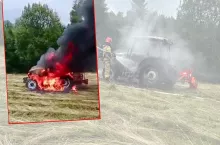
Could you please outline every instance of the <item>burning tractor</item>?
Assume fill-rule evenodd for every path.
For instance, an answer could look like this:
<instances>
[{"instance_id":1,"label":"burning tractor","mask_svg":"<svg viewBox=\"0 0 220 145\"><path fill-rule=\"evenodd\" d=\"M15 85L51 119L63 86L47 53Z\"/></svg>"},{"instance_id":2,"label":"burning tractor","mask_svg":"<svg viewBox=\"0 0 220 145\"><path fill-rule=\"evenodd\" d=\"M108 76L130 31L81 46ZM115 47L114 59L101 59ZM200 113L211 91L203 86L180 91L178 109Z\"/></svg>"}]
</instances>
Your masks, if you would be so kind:
<instances>
[{"instance_id":1,"label":"burning tractor","mask_svg":"<svg viewBox=\"0 0 220 145\"><path fill-rule=\"evenodd\" d=\"M179 75L177 70L170 62L171 59L170 54L171 45L174 43L165 38L149 36L144 36L142 37L133 37L130 46L131 46L127 51L123 51L120 53L115 53L115 57L112 61L112 65L111 76L112 80L116 81L125 82L130 83L128 84L137 83L140 87L161 88L172 88L180 78L185 78Z\"/></svg>"},{"instance_id":2,"label":"burning tractor","mask_svg":"<svg viewBox=\"0 0 220 145\"><path fill-rule=\"evenodd\" d=\"M40 68L42 67L35 67L37 66L33 67L29 70L28 77L23 78L23 82L25 83L27 88L31 91L39 91L37 90L46 91L52 91L67 92L71 91L71 90L76 92L76 85L88 84L88 79L85 79L85 74L83 73L75 73L71 72L60 75L53 73L48 69Z\"/></svg>"},{"instance_id":3,"label":"burning tractor","mask_svg":"<svg viewBox=\"0 0 220 145\"><path fill-rule=\"evenodd\" d=\"M25 83L27 88L31 91L43 91L68 92L71 90L75 92L76 92L76 85L88 84L88 79L85 78L85 73L73 73L69 67L68 65L71 61L73 57L73 53L69 53L74 48L72 43L69 43L67 48L66 55L63 55L63 57L59 57L59 55L57 55L57 51L54 50L56 49L50 49L43 55L41 57L36 66L32 67L29 71L27 77L23 78L23 82Z\"/></svg>"}]
</instances>

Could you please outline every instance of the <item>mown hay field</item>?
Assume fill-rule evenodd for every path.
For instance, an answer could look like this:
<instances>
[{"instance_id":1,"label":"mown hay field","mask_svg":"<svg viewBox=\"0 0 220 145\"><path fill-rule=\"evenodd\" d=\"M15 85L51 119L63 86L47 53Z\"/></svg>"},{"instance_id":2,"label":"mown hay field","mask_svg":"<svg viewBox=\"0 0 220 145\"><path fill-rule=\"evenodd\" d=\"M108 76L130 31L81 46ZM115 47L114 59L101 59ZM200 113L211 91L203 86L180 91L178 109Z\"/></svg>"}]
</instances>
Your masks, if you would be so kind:
<instances>
[{"instance_id":1,"label":"mown hay field","mask_svg":"<svg viewBox=\"0 0 220 145\"><path fill-rule=\"evenodd\" d=\"M93 121L86 121L59 123L49 123L26 125L8 125L7 118L6 94L5 86L4 59L2 51L0 54L0 66L1 70L0 81L1 86L0 91L0 144L5 145L37 145L41 144L48 145L54 144L61 145L65 144L68 145L89 145L139 145L220 145L220 85L203 83L199 82L199 86L198 90L190 90L182 88L177 88L172 91L167 91L144 89L108 84L101 81L100 84L101 111L101 120ZM9 87L9 93L20 94L23 98L18 98L24 102L29 100L24 98L35 98L35 101L40 98L45 104L53 101L44 101L41 95L27 92L22 81L23 75L8 75L9 85L14 87ZM27 103L20 103L14 99L9 95L9 103L12 103L11 108L18 112L23 108L22 114L33 111L31 106L27 106ZM34 115L31 117L15 115L10 115L10 121L26 121L33 120ZM80 91L78 95L71 94L70 101L80 97L87 92ZM68 96L57 95L57 101L62 98L68 100ZM60 111L52 109L59 107L53 108L52 102L46 109L54 111ZM56 99L51 93L50 96L44 98ZM96 102L98 98L91 99L92 101ZM37 119L44 118L40 114ZM19 92L18 85L21 89ZM48 117L44 119L52 119ZM13 102L18 103L13 105Z\"/></svg>"},{"instance_id":2,"label":"mown hay field","mask_svg":"<svg viewBox=\"0 0 220 145\"><path fill-rule=\"evenodd\" d=\"M23 82L23 78L27 75L9 74L7 76L8 101L9 115L9 122L36 122L49 121L70 120L93 119L99 118L99 106L98 91L97 78L95 73L93 74L85 74L89 80L89 84L86 88L82 89L78 89L77 93L72 92L68 93L43 93L32 92L28 91Z\"/></svg>"},{"instance_id":3,"label":"mown hay field","mask_svg":"<svg viewBox=\"0 0 220 145\"><path fill-rule=\"evenodd\" d=\"M120 144L126 144L155 145L220 145L220 84L215 84L199 83L199 86L197 90L190 90L187 85L183 86L177 83L174 89L169 91L165 91L153 89L143 89L119 85L112 85L101 82L100 85L100 91L102 100L102 118L106 118L100 124L108 123L108 127L103 126L110 135L117 138L117 140L123 142ZM108 144L112 143L109 138ZM113 129L111 131L107 130L109 128ZM113 131L115 127L117 130Z\"/></svg>"}]
</instances>

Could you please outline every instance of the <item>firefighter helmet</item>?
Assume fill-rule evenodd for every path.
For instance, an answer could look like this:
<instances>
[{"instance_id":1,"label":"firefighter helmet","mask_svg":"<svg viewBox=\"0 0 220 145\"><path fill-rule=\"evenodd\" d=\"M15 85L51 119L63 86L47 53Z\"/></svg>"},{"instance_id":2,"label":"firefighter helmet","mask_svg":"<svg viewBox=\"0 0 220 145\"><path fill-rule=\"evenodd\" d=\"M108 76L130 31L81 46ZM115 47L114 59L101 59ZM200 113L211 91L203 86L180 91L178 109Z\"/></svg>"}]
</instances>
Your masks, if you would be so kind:
<instances>
[{"instance_id":1,"label":"firefighter helmet","mask_svg":"<svg viewBox=\"0 0 220 145\"><path fill-rule=\"evenodd\" d=\"M112 38L108 37L107 37L105 41L107 43L111 43L112 42Z\"/></svg>"}]
</instances>

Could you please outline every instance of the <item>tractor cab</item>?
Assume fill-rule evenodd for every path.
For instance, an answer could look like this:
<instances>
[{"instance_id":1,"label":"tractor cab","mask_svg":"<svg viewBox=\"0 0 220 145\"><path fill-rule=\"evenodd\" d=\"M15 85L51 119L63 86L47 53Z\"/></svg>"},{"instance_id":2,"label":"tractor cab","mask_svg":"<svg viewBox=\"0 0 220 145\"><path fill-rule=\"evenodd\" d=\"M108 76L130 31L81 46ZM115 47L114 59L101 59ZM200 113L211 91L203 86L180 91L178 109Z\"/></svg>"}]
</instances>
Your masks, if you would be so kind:
<instances>
[{"instance_id":1,"label":"tractor cab","mask_svg":"<svg viewBox=\"0 0 220 145\"><path fill-rule=\"evenodd\" d=\"M127 54L128 57L131 57L135 55L141 56L140 55L147 57L153 57L160 58L168 60L170 60L170 52L171 46L173 43L167 39L166 38L150 36L143 36L137 37L139 36L136 36L132 37L132 40L130 44L132 46L128 49Z\"/></svg>"}]
</instances>

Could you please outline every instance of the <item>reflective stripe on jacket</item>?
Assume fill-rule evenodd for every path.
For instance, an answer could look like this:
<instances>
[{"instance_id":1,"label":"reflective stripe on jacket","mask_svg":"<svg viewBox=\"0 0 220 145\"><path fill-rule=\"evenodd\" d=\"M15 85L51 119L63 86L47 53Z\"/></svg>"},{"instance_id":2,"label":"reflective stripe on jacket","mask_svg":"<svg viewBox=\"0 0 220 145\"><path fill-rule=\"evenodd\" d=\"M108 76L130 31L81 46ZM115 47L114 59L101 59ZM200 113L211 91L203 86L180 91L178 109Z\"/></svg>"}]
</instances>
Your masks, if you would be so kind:
<instances>
[{"instance_id":1,"label":"reflective stripe on jacket","mask_svg":"<svg viewBox=\"0 0 220 145\"><path fill-rule=\"evenodd\" d=\"M111 47L107 45L105 45L103 49L103 57L105 58L106 57L110 57L111 59Z\"/></svg>"}]
</instances>

